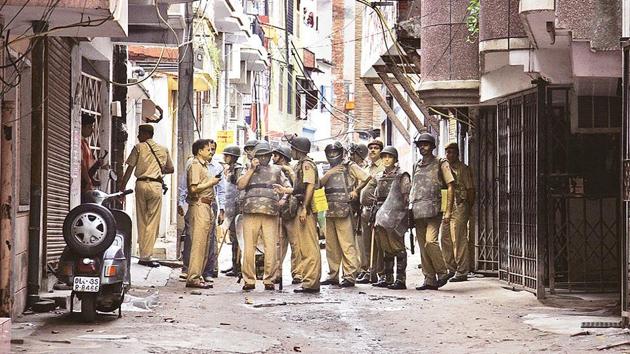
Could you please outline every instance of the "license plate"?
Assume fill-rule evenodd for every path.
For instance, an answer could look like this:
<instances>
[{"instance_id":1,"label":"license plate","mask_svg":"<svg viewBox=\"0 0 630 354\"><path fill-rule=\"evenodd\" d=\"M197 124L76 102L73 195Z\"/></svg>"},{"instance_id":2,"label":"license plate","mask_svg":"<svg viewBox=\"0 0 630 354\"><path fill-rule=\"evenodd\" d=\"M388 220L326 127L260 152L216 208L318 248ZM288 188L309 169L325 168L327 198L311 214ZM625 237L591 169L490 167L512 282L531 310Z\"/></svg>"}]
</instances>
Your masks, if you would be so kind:
<instances>
[{"instance_id":1,"label":"license plate","mask_svg":"<svg viewBox=\"0 0 630 354\"><path fill-rule=\"evenodd\" d=\"M100 287L100 279L97 277L89 277L75 276L73 284L73 290L79 292L98 292Z\"/></svg>"}]
</instances>

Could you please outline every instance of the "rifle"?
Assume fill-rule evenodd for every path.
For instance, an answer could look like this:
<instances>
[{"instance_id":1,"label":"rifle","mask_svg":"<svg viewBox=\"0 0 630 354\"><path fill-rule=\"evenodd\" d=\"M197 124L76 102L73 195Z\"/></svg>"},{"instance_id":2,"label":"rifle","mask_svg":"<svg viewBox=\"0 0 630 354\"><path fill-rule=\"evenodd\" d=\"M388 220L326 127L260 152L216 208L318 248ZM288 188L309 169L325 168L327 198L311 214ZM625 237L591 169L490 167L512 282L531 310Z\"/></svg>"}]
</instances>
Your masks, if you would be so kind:
<instances>
[{"instance_id":1,"label":"rifle","mask_svg":"<svg viewBox=\"0 0 630 354\"><path fill-rule=\"evenodd\" d=\"M408 218L408 226L409 230L410 246L411 254L415 254L415 243L414 236L413 232L415 227L415 222L412 209L407 212L409 213Z\"/></svg>"}]
</instances>

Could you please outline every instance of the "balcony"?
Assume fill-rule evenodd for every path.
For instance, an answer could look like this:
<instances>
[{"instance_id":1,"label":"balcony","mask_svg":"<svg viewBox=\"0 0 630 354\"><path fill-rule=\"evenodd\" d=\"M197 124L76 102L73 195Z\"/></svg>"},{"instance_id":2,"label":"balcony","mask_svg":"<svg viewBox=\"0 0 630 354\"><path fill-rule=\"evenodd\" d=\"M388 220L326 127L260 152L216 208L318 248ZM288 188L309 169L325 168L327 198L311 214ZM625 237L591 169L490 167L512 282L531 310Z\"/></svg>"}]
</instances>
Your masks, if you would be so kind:
<instances>
[{"instance_id":1,"label":"balcony","mask_svg":"<svg viewBox=\"0 0 630 354\"><path fill-rule=\"evenodd\" d=\"M139 3L138 0L132 0L133 2L129 4L128 36L112 38L114 42L129 44L156 45L160 45L175 46L183 37L183 31L185 23L184 17L185 5L181 4L171 4L160 1L157 5L149 3ZM158 17L158 10L160 14Z\"/></svg>"},{"instance_id":2,"label":"balcony","mask_svg":"<svg viewBox=\"0 0 630 354\"><path fill-rule=\"evenodd\" d=\"M50 11L48 0L7 0L2 12L5 19L15 18L8 28L14 33L23 32L30 28L33 21L46 21L50 30L54 30L54 36L79 37L113 37L126 36L128 32L128 0L60 0L55 7L54 11Z\"/></svg>"}]
</instances>

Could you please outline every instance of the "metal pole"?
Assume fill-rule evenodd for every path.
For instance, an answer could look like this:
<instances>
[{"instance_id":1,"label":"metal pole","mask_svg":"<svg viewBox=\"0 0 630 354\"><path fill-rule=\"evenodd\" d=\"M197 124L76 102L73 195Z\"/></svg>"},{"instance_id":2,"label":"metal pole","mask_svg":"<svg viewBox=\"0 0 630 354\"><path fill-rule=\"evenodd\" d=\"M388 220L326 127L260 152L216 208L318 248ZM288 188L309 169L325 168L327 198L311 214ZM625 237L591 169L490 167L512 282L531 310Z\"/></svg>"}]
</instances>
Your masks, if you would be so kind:
<instances>
[{"instance_id":1,"label":"metal pole","mask_svg":"<svg viewBox=\"0 0 630 354\"><path fill-rule=\"evenodd\" d=\"M37 37L33 40L33 48L31 53L32 71L31 140L30 210L29 217L29 240L27 290L29 304L39 300L41 264L40 243L42 235L41 231L42 203L43 143L44 116L46 107L45 102L45 85L47 77L46 62L46 37ZM48 30L48 23L41 21L35 21L32 27L34 33L41 33Z\"/></svg>"},{"instance_id":2,"label":"metal pole","mask_svg":"<svg viewBox=\"0 0 630 354\"><path fill-rule=\"evenodd\" d=\"M193 58L194 58L192 38L193 19L192 2L187 2L185 9L185 16L186 26L183 41L187 43L179 48L178 85L178 105L177 128L177 177L178 184L186 181L185 177L186 173L185 168L186 158L190 153L193 137L193 111L192 102L194 93L193 88ZM183 229L182 221L179 221L178 230ZM179 254L180 243L179 238L177 243L178 247L177 253Z\"/></svg>"}]
</instances>

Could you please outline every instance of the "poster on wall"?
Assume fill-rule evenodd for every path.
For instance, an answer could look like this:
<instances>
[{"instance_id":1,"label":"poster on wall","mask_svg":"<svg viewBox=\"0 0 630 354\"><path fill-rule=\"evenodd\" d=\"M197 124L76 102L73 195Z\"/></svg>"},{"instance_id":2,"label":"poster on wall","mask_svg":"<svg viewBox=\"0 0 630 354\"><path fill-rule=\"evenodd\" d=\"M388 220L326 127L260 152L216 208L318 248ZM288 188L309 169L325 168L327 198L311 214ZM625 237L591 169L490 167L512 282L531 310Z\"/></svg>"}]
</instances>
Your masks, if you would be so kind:
<instances>
[{"instance_id":1,"label":"poster on wall","mask_svg":"<svg viewBox=\"0 0 630 354\"><path fill-rule=\"evenodd\" d=\"M225 147L235 144L235 135L233 130L219 130L217 133L216 139L217 145L216 153L222 153Z\"/></svg>"}]
</instances>

